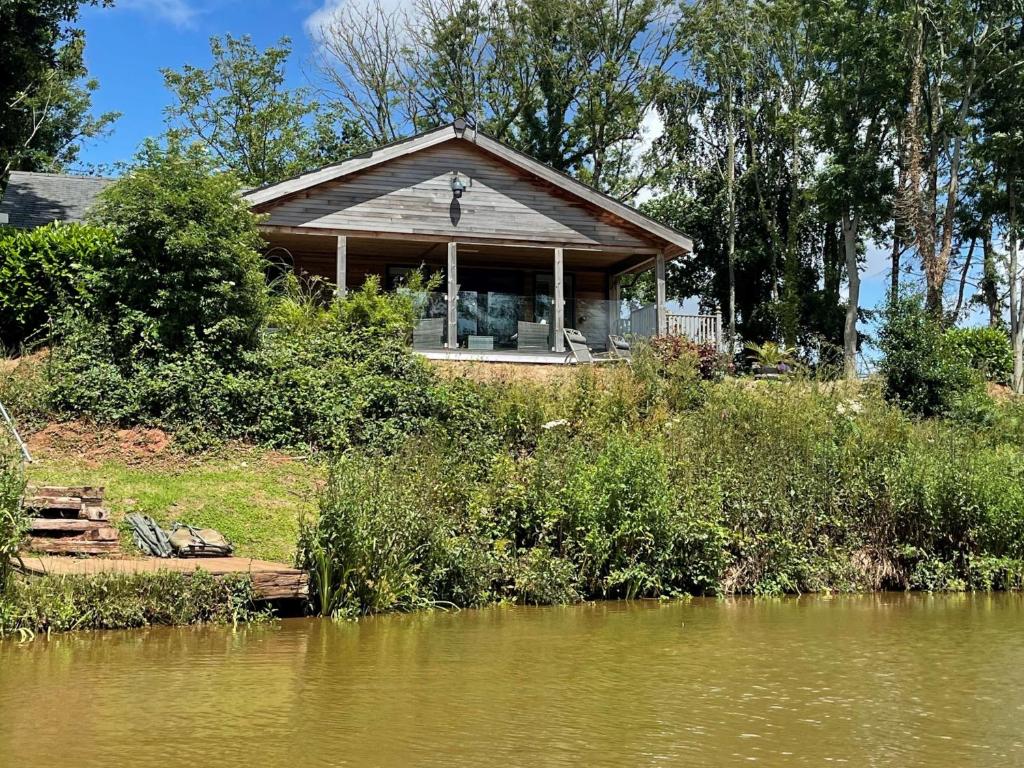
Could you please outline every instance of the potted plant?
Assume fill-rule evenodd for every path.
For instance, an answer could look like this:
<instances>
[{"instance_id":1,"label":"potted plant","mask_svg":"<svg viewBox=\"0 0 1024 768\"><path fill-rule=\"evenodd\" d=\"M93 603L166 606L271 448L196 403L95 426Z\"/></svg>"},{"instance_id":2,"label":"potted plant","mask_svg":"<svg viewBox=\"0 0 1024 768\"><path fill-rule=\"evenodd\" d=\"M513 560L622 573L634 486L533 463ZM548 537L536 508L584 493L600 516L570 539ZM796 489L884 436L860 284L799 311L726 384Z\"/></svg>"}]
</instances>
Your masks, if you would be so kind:
<instances>
[{"instance_id":1,"label":"potted plant","mask_svg":"<svg viewBox=\"0 0 1024 768\"><path fill-rule=\"evenodd\" d=\"M795 363L793 356L796 350L769 341L759 344L750 341L744 346L752 355L753 359L751 367L756 378L767 379L780 379L793 370Z\"/></svg>"}]
</instances>

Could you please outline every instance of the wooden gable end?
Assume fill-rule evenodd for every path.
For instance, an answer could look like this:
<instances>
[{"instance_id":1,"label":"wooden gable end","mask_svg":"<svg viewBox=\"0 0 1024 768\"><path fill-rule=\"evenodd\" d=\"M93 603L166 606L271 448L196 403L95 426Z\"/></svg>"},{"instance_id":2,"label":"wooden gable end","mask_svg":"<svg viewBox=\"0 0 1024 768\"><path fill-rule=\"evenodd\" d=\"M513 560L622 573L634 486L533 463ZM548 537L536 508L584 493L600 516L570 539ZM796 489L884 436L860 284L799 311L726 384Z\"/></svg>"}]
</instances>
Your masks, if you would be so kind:
<instances>
[{"instance_id":1,"label":"wooden gable end","mask_svg":"<svg viewBox=\"0 0 1024 768\"><path fill-rule=\"evenodd\" d=\"M368 169L309 188L256 207L268 215L263 224L272 226L389 234L424 235L571 246L650 249L654 243L634 227L495 158L467 141L451 141L391 159ZM450 179L457 171L467 188L461 199L453 198Z\"/></svg>"}]
</instances>

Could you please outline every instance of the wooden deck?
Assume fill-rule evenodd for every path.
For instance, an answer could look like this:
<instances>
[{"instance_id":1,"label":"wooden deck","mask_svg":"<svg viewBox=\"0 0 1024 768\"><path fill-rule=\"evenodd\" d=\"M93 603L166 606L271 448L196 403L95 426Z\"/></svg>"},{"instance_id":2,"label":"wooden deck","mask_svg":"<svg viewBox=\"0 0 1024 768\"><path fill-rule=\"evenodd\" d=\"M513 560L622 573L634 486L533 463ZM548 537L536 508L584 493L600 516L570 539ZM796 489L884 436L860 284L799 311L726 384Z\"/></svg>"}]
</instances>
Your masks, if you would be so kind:
<instances>
[{"instance_id":1,"label":"wooden deck","mask_svg":"<svg viewBox=\"0 0 1024 768\"><path fill-rule=\"evenodd\" d=\"M82 558L51 556L22 553L20 557L20 570L31 575L94 575L103 573L128 574L167 571L186 573L203 570L217 576L233 574L247 574L251 577L256 596L262 600L305 598L308 593L308 574L281 563L235 557L213 558L166 559L147 557L125 558ZM14 564L19 567L17 558Z\"/></svg>"}]
</instances>

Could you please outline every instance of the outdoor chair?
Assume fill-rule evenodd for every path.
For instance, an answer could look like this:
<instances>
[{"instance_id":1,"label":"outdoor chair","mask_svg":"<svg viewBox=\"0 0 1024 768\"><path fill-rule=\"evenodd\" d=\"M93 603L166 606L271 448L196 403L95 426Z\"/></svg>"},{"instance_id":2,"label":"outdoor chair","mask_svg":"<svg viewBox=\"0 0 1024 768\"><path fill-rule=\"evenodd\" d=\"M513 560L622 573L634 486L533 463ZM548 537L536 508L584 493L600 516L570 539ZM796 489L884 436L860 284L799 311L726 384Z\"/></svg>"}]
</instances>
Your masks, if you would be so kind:
<instances>
[{"instance_id":1,"label":"outdoor chair","mask_svg":"<svg viewBox=\"0 0 1024 768\"><path fill-rule=\"evenodd\" d=\"M551 348L549 337L551 326L545 323L518 321L516 339L518 351L534 351L549 352Z\"/></svg>"},{"instance_id":2,"label":"outdoor chair","mask_svg":"<svg viewBox=\"0 0 1024 768\"><path fill-rule=\"evenodd\" d=\"M593 353L588 346L586 337L577 329L565 328L564 333L567 348L565 362L572 360L580 364L591 364L615 361L617 358L612 357L607 353Z\"/></svg>"},{"instance_id":3,"label":"outdoor chair","mask_svg":"<svg viewBox=\"0 0 1024 768\"><path fill-rule=\"evenodd\" d=\"M618 335L608 335L608 353L610 357L628 362L632 360L631 344L624 336Z\"/></svg>"},{"instance_id":4,"label":"outdoor chair","mask_svg":"<svg viewBox=\"0 0 1024 768\"><path fill-rule=\"evenodd\" d=\"M420 320L416 322L413 332L413 349L439 349L443 346L444 318L431 318Z\"/></svg>"}]
</instances>

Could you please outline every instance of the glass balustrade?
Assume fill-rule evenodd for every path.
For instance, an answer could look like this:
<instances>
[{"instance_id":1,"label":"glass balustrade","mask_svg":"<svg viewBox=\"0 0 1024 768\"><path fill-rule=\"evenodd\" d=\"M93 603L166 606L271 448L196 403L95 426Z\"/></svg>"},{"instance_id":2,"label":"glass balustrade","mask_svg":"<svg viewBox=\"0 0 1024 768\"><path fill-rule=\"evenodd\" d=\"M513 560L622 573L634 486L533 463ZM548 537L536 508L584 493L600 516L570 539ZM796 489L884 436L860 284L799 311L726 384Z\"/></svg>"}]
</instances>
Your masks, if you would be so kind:
<instances>
[{"instance_id":1,"label":"glass balustrade","mask_svg":"<svg viewBox=\"0 0 1024 768\"><path fill-rule=\"evenodd\" d=\"M457 296L457 340L459 349L482 352L491 351L550 353L555 346L553 301L547 296L527 296L500 292L460 291ZM564 327L578 329L587 339L588 345L596 351L607 349L609 335L625 335L629 333L630 309L626 304L599 299L576 298L564 301ZM442 292L417 297L415 303L417 320L414 332L414 347L424 350L444 349L447 339L447 298Z\"/></svg>"}]
</instances>

